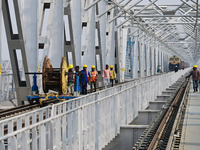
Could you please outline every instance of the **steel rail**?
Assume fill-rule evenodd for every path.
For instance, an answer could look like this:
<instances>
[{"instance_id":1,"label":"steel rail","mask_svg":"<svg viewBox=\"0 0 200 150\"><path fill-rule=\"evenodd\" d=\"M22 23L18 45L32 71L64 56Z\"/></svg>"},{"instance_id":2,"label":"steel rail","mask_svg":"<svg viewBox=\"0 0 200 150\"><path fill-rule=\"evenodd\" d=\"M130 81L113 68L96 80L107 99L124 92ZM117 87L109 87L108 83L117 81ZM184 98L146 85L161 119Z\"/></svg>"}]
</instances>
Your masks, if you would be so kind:
<instances>
[{"instance_id":1,"label":"steel rail","mask_svg":"<svg viewBox=\"0 0 200 150\"><path fill-rule=\"evenodd\" d=\"M39 104L26 104L28 105L23 105L21 106L8 109L7 109L0 111L0 120L5 119L5 117L8 118L15 114L19 114L21 112L29 110L32 110L40 106Z\"/></svg>"},{"instance_id":2,"label":"steel rail","mask_svg":"<svg viewBox=\"0 0 200 150\"><path fill-rule=\"evenodd\" d=\"M178 103L180 100L181 96L183 93L188 81L184 83L177 94L174 100L170 106L168 110L162 120L162 121L159 126L150 144L148 148L148 150L152 150L156 148L159 143L159 140L164 132L166 128L167 124L169 124L169 121L172 116L172 114L175 112L173 112L177 107Z\"/></svg>"},{"instance_id":3,"label":"steel rail","mask_svg":"<svg viewBox=\"0 0 200 150\"><path fill-rule=\"evenodd\" d=\"M181 135L183 126L183 122L184 120L186 108L188 100L190 88L191 86L190 80L187 84L186 89L184 93L182 103L181 101L180 107L177 114L174 124L172 129L171 134L169 138L168 143L166 149L169 149L173 147L174 148L178 146L179 146L180 142Z\"/></svg>"}]
</instances>

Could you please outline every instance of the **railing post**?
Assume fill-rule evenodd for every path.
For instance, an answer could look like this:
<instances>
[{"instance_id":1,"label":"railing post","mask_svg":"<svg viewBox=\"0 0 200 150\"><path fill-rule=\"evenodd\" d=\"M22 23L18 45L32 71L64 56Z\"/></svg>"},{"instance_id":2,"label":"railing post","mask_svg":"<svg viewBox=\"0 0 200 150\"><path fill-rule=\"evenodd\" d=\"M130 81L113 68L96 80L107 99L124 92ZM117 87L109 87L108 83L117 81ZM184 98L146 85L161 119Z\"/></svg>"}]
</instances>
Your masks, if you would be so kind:
<instances>
[{"instance_id":1,"label":"railing post","mask_svg":"<svg viewBox=\"0 0 200 150\"><path fill-rule=\"evenodd\" d=\"M43 124L39 126L39 150L45 150L46 148L46 129L44 125Z\"/></svg>"},{"instance_id":2,"label":"railing post","mask_svg":"<svg viewBox=\"0 0 200 150\"><path fill-rule=\"evenodd\" d=\"M79 146L78 144L79 150L82 150L83 148L83 113L82 106L79 110L78 108L78 121L79 135L78 134L79 140Z\"/></svg>"},{"instance_id":3,"label":"railing post","mask_svg":"<svg viewBox=\"0 0 200 150\"><path fill-rule=\"evenodd\" d=\"M6 100L5 99L5 76L2 76L2 92L1 90L2 94L2 101Z\"/></svg>"},{"instance_id":4,"label":"railing post","mask_svg":"<svg viewBox=\"0 0 200 150\"><path fill-rule=\"evenodd\" d=\"M9 97L9 89L10 91L9 86L10 86L9 82L10 80L8 79L10 79L8 74L7 79L7 91L6 100L10 100Z\"/></svg>"}]
</instances>

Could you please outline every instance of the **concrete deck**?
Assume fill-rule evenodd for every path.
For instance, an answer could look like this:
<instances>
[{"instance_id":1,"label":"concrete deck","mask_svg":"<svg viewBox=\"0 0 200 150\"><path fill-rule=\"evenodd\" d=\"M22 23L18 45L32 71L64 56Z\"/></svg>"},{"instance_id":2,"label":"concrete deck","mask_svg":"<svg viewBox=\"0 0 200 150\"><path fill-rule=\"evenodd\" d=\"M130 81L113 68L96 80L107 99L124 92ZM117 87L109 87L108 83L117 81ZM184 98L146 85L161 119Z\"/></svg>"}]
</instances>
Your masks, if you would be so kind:
<instances>
[{"instance_id":1,"label":"concrete deck","mask_svg":"<svg viewBox=\"0 0 200 150\"><path fill-rule=\"evenodd\" d=\"M182 150L200 150L200 92L193 93L193 89L191 85L191 87L188 102L185 115L183 127L182 133L180 146L179 149Z\"/></svg>"}]
</instances>

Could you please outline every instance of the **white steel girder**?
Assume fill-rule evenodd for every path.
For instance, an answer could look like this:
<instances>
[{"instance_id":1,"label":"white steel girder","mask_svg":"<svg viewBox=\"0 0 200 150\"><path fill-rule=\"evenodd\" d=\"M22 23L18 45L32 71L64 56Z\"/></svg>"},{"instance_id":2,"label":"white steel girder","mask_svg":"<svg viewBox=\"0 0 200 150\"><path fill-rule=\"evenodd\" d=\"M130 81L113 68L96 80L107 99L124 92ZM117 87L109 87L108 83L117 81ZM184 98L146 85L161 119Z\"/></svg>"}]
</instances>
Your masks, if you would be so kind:
<instances>
[{"instance_id":1,"label":"white steel girder","mask_svg":"<svg viewBox=\"0 0 200 150\"><path fill-rule=\"evenodd\" d=\"M2 69L2 1L0 1L0 69ZM2 77L0 72L0 85L2 85ZM3 86L0 86L0 92L0 94L2 89L1 88Z\"/></svg>"},{"instance_id":2,"label":"white steel girder","mask_svg":"<svg viewBox=\"0 0 200 150\"><path fill-rule=\"evenodd\" d=\"M88 68L89 71L92 65L95 65L95 56L96 52L94 51L96 51L95 46L95 32L96 26L95 17L96 11L95 7L91 7L91 9L90 9L85 13L84 18L84 22L87 22L87 26L85 36L85 42L86 40L85 44L87 45L84 45L85 49L82 48L83 52L84 50L84 55L82 57L83 61L82 59L82 67L85 64L87 64ZM89 0L88 2L87 0L87 4L89 4L93 2L93 0Z\"/></svg>"},{"instance_id":3,"label":"white steel girder","mask_svg":"<svg viewBox=\"0 0 200 150\"><path fill-rule=\"evenodd\" d=\"M81 43L82 43L81 41L82 25L82 10L83 10L81 6L82 6L82 0L72 0L70 3L71 9L71 13L73 28L72 27L74 40L75 51L76 55L75 54L76 61L76 65L81 66L81 56L82 52Z\"/></svg>"},{"instance_id":4,"label":"white steel girder","mask_svg":"<svg viewBox=\"0 0 200 150\"><path fill-rule=\"evenodd\" d=\"M124 81L125 77L124 79L125 73L126 72L122 71L122 68L125 68L126 51L127 46L128 36L127 37L128 33L128 28L127 30L126 28L122 30L121 33L121 37L124 37L122 38L121 38L120 45L121 43L120 48L119 56L121 61L120 62L120 73L121 71L120 76L120 81Z\"/></svg>"},{"instance_id":5,"label":"white steel girder","mask_svg":"<svg viewBox=\"0 0 200 150\"><path fill-rule=\"evenodd\" d=\"M134 75L133 73L134 77L134 78L138 78L139 76L139 57L138 53L139 49L139 43L138 39L139 41L138 36L134 36L136 37L133 39L135 39L134 52L134 64L133 64L135 69L134 70Z\"/></svg>"},{"instance_id":6,"label":"white steel girder","mask_svg":"<svg viewBox=\"0 0 200 150\"><path fill-rule=\"evenodd\" d=\"M36 0L23 0L23 21L24 36L24 40L26 51L27 60L28 66L28 71L31 72L35 72L37 71L37 67L38 43L38 28L37 24L38 16L38 1Z\"/></svg>"},{"instance_id":7,"label":"white steel girder","mask_svg":"<svg viewBox=\"0 0 200 150\"><path fill-rule=\"evenodd\" d=\"M130 57L133 66L133 70L130 70L134 78L149 76L157 73L158 65L161 65L161 69L164 73L168 71L168 58L172 55L177 55L187 62L195 58L196 60L195 54L199 54L199 47L198 42L200 35L199 29L192 30L199 24L198 17L193 14L195 11L200 12L194 6L189 4L184 0L180 0L183 2L176 9L174 15L170 14L168 10L168 6L164 7L156 4L157 0L150 1L144 5L140 4L145 0L138 0L134 2L130 0L45 0L23 0L22 15L22 25L27 58L28 62L28 68L29 72L35 72L38 58L38 45L43 45L43 57L46 55L50 57L52 65L57 68L60 67L60 63L62 56L65 56L64 52L65 38L64 34L65 32L64 8L71 7L66 11L70 11L70 19L72 26L70 29L72 35L73 43L67 48L72 47L75 58L76 65L81 66L87 63L89 71L92 65L97 65L97 54L100 55L100 61L101 67L97 69L100 71L105 68L105 64L116 66L119 68L118 73L120 77L118 80L123 81L125 80L125 74L124 70L126 66L126 55L127 43L130 39L134 42L134 51L133 58ZM183 26L183 32L190 38L185 38L185 42L188 43L188 50L184 50L184 44L180 44L180 33L177 29L179 24ZM42 34L42 28L44 23L47 23L46 32L43 36ZM45 9L49 9L48 19L45 20ZM86 22L86 28L83 33L83 27ZM98 46L94 43L98 39ZM117 51L117 58L116 60L115 51ZM96 34L96 30L98 30L98 37ZM0 30L1 28L1 19L0 21ZM173 44L179 42L179 45ZM40 61L40 71L41 69L41 63Z\"/></svg>"},{"instance_id":8,"label":"white steel girder","mask_svg":"<svg viewBox=\"0 0 200 150\"><path fill-rule=\"evenodd\" d=\"M100 19L99 17L100 31L100 41L102 53L102 68L104 68L106 64L106 57L105 59L106 53L106 15L103 15ZM101 1L98 3L99 13L100 14L101 14L105 12L106 10L106 3L105 1Z\"/></svg>"},{"instance_id":9,"label":"white steel girder","mask_svg":"<svg viewBox=\"0 0 200 150\"><path fill-rule=\"evenodd\" d=\"M52 22L51 26L52 26L50 37L50 40L49 51L48 55L51 61L53 67L58 68L60 68L60 64L61 60L64 55L64 32L63 13L64 15L63 1L61 0L54 0L52 4L53 10Z\"/></svg>"},{"instance_id":10,"label":"white steel girder","mask_svg":"<svg viewBox=\"0 0 200 150\"><path fill-rule=\"evenodd\" d=\"M107 28L108 33L108 37L106 41L106 64L113 65L114 67L115 61L115 22L113 22L109 24ZM110 16L114 16L114 9L110 12Z\"/></svg>"},{"instance_id":11,"label":"white steel girder","mask_svg":"<svg viewBox=\"0 0 200 150\"><path fill-rule=\"evenodd\" d=\"M2 5L2 1L0 1L0 65L3 65L1 64L2 54L2 7L1 9ZM0 78L0 80L1 80L1 79Z\"/></svg>"},{"instance_id":12,"label":"white steel girder","mask_svg":"<svg viewBox=\"0 0 200 150\"><path fill-rule=\"evenodd\" d=\"M62 59L63 53L63 49L64 43L63 45L64 38L64 34L63 15L63 3L62 1L48 0L41 0L39 12L39 22L38 24L39 28L38 30L39 34L38 43L40 44L44 44L42 56L42 60L39 62L40 70L42 69L43 59L46 55L47 56L51 59L52 66L55 67L60 67L61 57ZM45 16L45 12L47 15L47 8L49 11L49 13L45 21ZM44 24L46 24L46 29L44 28ZM57 19L57 15L59 16Z\"/></svg>"}]
</instances>

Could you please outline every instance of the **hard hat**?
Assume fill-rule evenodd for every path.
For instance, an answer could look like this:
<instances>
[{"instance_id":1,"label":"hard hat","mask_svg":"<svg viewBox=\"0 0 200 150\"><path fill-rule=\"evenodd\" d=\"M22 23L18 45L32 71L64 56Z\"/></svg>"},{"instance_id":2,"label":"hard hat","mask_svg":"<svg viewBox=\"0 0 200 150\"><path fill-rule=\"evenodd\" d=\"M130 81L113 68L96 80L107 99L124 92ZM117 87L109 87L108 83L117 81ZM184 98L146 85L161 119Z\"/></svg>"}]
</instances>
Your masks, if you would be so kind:
<instances>
[{"instance_id":1,"label":"hard hat","mask_svg":"<svg viewBox=\"0 0 200 150\"><path fill-rule=\"evenodd\" d=\"M195 68L197 68L197 65L192 66Z\"/></svg>"},{"instance_id":2,"label":"hard hat","mask_svg":"<svg viewBox=\"0 0 200 150\"><path fill-rule=\"evenodd\" d=\"M91 68L95 69L95 66L93 64Z\"/></svg>"},{"instance_id":3,"label":"hard hat","mask_svg":"<svg viewBox=\"0 0 200 150\"><path fill-rule=\"evenodd\" d=\"M71 65L70 63L68 69L72 69L73 67L72 63Z\"/></svg>"},{"instance_id":4,"label":"hard hat","mask_svg":"<svg viewBox=\"0 0 200 150\"><path fill-rule=\"evenodd\" d=\"M83 65L84 68L88 68L87 67L86 63L85 65Z\"/></svg>"},{"instance_id":5,"label":"hard hat","mask_svg":"<svg viewBox=\"0 0 200 150\"><path fill-rule=\"evenodd\" d=\"M111 66L110 64L110 68L113 68L112 64Z\"/></svg>"}]
</instances>

